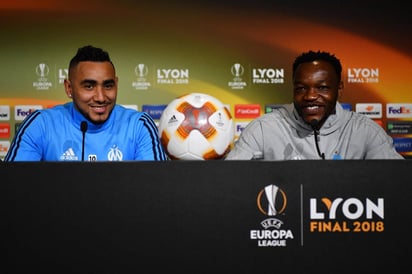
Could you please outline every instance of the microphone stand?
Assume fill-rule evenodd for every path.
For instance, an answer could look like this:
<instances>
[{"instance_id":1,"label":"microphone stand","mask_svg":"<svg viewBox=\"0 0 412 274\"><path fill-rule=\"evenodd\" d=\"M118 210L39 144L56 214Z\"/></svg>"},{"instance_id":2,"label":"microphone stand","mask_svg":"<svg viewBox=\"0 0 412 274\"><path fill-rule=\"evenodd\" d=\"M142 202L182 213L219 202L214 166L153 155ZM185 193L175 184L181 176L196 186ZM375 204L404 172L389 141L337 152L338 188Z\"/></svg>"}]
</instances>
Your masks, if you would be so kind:
<instances>
[{"instance_id":1,"label":"microphone stand","mask_svg":"<svg viewBox=\"0 0 412 274\"><path fill-rule=\"evenodd\" d=\"M82 152L81 161L84 161L84 152L85 138L85 134L87 130L88 126L87 122L86 121L82 121L81 124L80 128L82 132L83 136L82 134Z\"/></svg>"},{"instance_id":2,"label":"microphone stand","mask_svg":"<svg viewBox=\"0 0 412 274\"><path fill-rule=\"evenodd\" d=\"M321 153L319 148L318 139L318 133L319 135L318 128L318 120L314 119L312 119L310 124L314 132L315 143L318 154L321 158L323 161L325 158L325 157L324 153Z\"/></svg>"}]
</instances>

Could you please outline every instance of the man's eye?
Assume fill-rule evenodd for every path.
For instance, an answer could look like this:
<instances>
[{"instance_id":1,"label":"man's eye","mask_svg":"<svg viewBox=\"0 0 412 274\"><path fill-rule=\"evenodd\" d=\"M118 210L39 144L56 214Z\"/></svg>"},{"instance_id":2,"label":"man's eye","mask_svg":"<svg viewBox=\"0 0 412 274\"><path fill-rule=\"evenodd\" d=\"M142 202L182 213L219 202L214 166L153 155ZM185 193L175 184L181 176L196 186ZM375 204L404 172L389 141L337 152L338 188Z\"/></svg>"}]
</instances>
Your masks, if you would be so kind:
<instances>
[{"instance_id":1,"label":"man's eye","mask_svg":"<svg viewBox=\"0 0 412 274\"><path fill-rule=\"evenodd\" d=\"M317 90L321 91L325 91L329 90L328 86L321 86L317 88L319 89Z\"/></svg>"}]
</instances>

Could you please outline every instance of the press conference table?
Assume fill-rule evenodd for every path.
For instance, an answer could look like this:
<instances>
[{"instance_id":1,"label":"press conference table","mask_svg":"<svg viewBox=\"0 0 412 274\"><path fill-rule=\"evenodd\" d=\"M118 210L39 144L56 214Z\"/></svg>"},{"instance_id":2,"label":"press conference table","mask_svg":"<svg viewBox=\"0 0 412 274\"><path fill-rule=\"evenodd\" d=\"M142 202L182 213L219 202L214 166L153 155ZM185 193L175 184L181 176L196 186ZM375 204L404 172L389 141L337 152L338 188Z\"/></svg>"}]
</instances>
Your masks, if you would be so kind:
<instances>
[{"instance_id":1,"label":"press conference table","mask_svg":"<svg viewBox=\"0 0 412 274\"><path fill-rule=\"evenodd\" d=\"M393 274L409 269L411 257L410 206L412 195L411 173L412 161L379 160L357 161L314 160L269 162L261 161L206 161L57 163L0 163L1 248L4 254L0 266L1 273L210 273L379 273L387 269Z\"/></svg>"}]
</instances>

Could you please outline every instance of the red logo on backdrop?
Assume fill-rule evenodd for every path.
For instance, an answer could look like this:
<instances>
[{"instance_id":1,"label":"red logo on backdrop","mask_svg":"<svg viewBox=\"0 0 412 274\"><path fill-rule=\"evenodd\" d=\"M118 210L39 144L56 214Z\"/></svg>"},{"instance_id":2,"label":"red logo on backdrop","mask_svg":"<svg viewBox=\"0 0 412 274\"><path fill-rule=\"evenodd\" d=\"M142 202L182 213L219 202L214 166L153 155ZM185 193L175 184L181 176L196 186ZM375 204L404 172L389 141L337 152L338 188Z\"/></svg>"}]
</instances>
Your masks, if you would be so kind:
<instances>
[{"instance_id":1,"label":"red logo on backdrop","mask_svg":"<svg viewBox=\"0 0 412 274\"><path fill-rule=\"evenodd\" d=\"M382 120L373 119L375 122L383 128L384 128L384 126Z\"/></svg>"},{"instance_id":2,"label":"red logo on backdrop","mask_svg":"<svg viewBox=\"0 0 412 274\"><path fill-rule=\"evenodd\" d=\"M0 138L4 138L6 139L10 138L10 124L8 123L0 123Z\"/></svg>"},{"instance_id":3,"label":"red logo on backdrop","mask_svg":"<svg viewBox=\"0 0 412 274\"><path fill-rule=\"evenodd\" d=\"M261 108L259 104L239 104L235 105L235 118L256 118L260 116L261 114Z\"/></svg>"}]
</instances>

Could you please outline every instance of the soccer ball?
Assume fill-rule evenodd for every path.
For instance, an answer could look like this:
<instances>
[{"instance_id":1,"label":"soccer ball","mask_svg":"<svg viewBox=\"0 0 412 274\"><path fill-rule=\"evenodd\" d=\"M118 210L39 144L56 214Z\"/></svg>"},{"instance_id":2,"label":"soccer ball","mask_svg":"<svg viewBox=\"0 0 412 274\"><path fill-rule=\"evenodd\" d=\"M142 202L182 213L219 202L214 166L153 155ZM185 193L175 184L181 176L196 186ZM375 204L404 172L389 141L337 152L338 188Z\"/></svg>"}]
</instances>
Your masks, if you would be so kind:
<instances>
[{"instance_id":1,"label":"soccer ball","mask_svg":"<svg viewBox=\"0 0 412 274\"><path fill-rule=\"evenodd\" d=\"M171 160L205 160L220 159L224 157L232 147L235 135L235 128L233 119L227 107L217 99L212 96L201 93L189 93L176 98L170 102L164 110L159 121L159 132L162 144Z\"/></svg>"}]
</instances>

